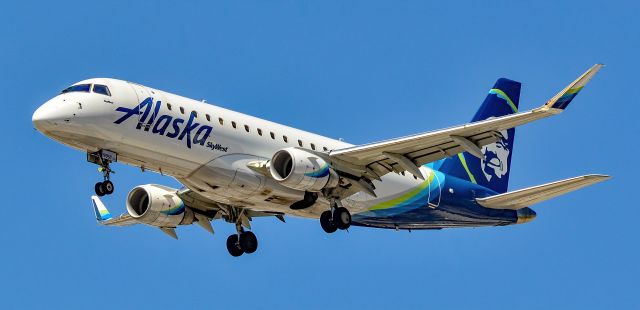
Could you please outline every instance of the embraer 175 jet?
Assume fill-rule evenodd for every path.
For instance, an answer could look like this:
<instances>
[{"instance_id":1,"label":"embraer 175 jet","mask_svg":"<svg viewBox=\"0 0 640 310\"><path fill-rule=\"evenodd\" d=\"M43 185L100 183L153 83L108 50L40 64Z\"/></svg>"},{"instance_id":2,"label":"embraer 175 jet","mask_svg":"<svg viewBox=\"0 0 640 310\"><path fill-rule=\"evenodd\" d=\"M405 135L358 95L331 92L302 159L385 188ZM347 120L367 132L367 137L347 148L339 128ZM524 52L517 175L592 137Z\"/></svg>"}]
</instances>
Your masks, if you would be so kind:
<instances>
[{"instance_id":1,"label":"embraer 175 jet","mask_svg":"<svg viewBox=\"0 0 640 310\"><path fill-rule=\"evenodd\" d=\"M213 234L211 220L220 219L235 225L237 232L227 238L227 247L230 254L236 256L257 251L258 242L249 225L255 217L275 217L284 222L284 215L319 219L322 228L328 233L348 229L350 225L407 230L510 225L528 222L536 217L531 205L607 179L606 175L586 175L519 190L507 192L516 126L561 113L602 66L598 63L539 108L519 113L520 82L499 78L469 124L362 145L353 145L127 81L103 78L85 80L72 85L37 109L31 118L37 130L57 141L86 153L89 162L99 165L104 180L95 185L96 196L91 197L97 220L101 225L118 226L141 224L157 227L177 240L176 226L196 223ZM174 177L185 186L181 190L153 184L137 186L130 191L126 200L126 213L114 218L97 196L112 194L111 167L112 162L120 162Z\"/></svg>"}]
</instances>

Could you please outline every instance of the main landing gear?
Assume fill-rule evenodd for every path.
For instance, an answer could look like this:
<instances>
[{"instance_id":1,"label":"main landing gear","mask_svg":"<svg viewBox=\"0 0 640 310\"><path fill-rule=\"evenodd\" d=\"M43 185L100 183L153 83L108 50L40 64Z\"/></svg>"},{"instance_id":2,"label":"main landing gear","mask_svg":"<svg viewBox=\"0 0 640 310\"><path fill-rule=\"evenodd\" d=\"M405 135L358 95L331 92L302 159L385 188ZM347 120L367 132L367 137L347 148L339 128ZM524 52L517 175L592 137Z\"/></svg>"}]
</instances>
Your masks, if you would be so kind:
<instances>
[{"instance_id":1,"label":"main landing gear","mask_svg":"<svg viewBox=\"0 0 640 310\"><path fill-rule=\"evenodd\" d=\"M226 243L229 254L235 257L238 257L245 253L248 254L254 253L257 249L258 245L258 242L255 234L250 231L245 231L241 226L237 226L238 233L229 236Z\"/></svg>"},{"instance_id":2,"label":"main landing gear","mask_svg":"<svg viewBox=\"0 0 640 310\"><path fill-rule=\"evenodd\" d=\"M345 208L337 201L333 201L331 209L323 212L320 217L320 222L321 226L325 232L330 233L335 233L338 229L345 230L349 228L351 224L351 215L349 211Z\"/></svg>"},{"instance_id":3,"label":"main landing gear","mask_svg":"<svg viewBox=\"0 0 640 310\"><path fill-rule=\"evenodd\" d=\"M98 170L103 174L104 181L96 183L94 187L95 192L97 196L111 195L114 191L114 186L110 179L110 174L115 172L110 169L110 163L117 160L117 154L113 152L105 150L100 150L97 152L91 153L87 153L87 160L91 162L100 166Z\"/></svg>"}]
</instances>

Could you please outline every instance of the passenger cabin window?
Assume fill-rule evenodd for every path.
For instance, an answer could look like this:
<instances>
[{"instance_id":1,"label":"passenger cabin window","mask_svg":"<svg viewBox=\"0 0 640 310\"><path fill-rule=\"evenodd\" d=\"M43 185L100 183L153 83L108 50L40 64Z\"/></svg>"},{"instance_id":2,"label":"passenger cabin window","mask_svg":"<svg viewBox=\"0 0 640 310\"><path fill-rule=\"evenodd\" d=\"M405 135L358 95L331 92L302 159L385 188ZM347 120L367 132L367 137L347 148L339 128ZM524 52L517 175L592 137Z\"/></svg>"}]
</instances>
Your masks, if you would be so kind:
<instances>
[{"instance_id":1,"label":"passenger cabin window","mask_svg":"<svg viewBox=\"0 0 640 310\"><path fill-rule=\"evenodd\" d=\"M222 125L224 124L224 120L221 118L218 119L221 126Z\"/></svg>"},{"instance_id":2,"label":"passenger cabin window","mask_svg":"<svg viewBox=\"0 0 640 310\"><path fill-rule=\"evenodd\" d=\"M270 132L270 135L272 139L275 139L275 134L272 132Z\"/></svg>"},{"instance_id":3,"label":"passenger cabin window","mask_svg":"<svg viewBox=\"0 0 640 310\"><path fill-rule=\"evenodd\" d=\"M303 142L300 140L298 140L298 143L301 148L303 146Z\"/></svg>"},{"instance_id":4,"label":"passenger cabin window","mask_svg":"<svg viewBox=\"0 0 640 310\"><path fill-rule=\"evenodd\" d=\"M172 107L170 103L167 103L167 107L169 111L170 110L171 112L172 108Z\"/></svg>"},{"instance_id":5,"label":"passenger cabin window","mask_svg":"<svg viewBox=\"0 0 640 310\"><path fill-rule=\"evenodd\" d=\"M262 131L259 127L257 130L259 136L262 136Z\"/></svg>"},{"instance_id":6,"label":"passenger cabin window","mask_svg":"<svg viewBox=\"0 0 640 310\"><path fill-rule=\"evenodd\" d=\"M210 115L208 114L204 115L206 116L207 121L211 121Z\"/></svg>"},{"instance_id":7,"label":"passenger cabin window","mask_svg":"<svg viewBox=\"0 0 640 310\"><path fill-rule=\"evenodd\" d=\"M236 122L234 121L232 121L232 126L235 130L236 126Z\"/></svg>"},{"instance_id":8,"label":"passenger cabin window","mask_svg":"<svg viewBox=\"0 0 640 310\"><path fill-rule=\"evenodd\" d=\"M316 150L315 145L316 144L312 143L310 145L312 150Z\"/></svg>"},{"instance_id":9,"label":"passenger cabin window","mask_svg":"<svg viewBox=\"0 0 640 310\"><path fill-rule=\"evenodd\" d=\"M283 141L286 143L288 143L288 139L287 136L283 136Z\"/></svg>"},{"instance_id":10,"label":"passenger cabin window","mask_svg":"<svg viewBox=\"0 0 640 310\"><path fill-rule=\"evenodd\" d=\"M108 96L111 96L110 92L107 86L105 85L94 84L93 88L93 92L96 93Z\"/></svg>"},{"instance_id":11,"label":"passenger cabin window","mask_svg":"<svg viewBox=\"0 0 640 310\"><path fill-rule=\"evenodd\" d=\"M180 107L180 110L181 114L184 114L184 108L182 107Z\"/></svg>"},{"instance_id":12,"label":"passenger cabin window","mask_svg":"<svg viewBox=\"0 0 640 310\"><path fill-rule=\"evenodd\" d=\"M192 111L191 114L195 117L193 118L197 118L197 112L196 111Z\"/></svg>"},{"instance_id":13,"label":"passenger cabin window","mask_svg":"<svg viewBox=\"0 0 640 310\"><path fill-rule=\"evenodd\" d=\"M245 130L246 132L250 132L250 129L248 125L244 125Z\"/></svg>"},{"instance_id":14,"label":"passenger cabin window","mask_svg":"<svg viewBox=\"0 0 640 310\"><path fill-rule=\"evenodd\" d=\"M323 147L323 151L326 151L324 152L328 151L327 147Z\"/></svg>"},{"instance_id":15,"label":"passenger cabin window","mask_svg":"<svg viewBox=\"0 0 640 310\"><path fill-rule=\"evenodd\" d=\"M61 92L62 94L72 92L90 92L91 84L77 84L79 85L74 85L69 87L65 89Z\"/></svg>"}]
</instances>

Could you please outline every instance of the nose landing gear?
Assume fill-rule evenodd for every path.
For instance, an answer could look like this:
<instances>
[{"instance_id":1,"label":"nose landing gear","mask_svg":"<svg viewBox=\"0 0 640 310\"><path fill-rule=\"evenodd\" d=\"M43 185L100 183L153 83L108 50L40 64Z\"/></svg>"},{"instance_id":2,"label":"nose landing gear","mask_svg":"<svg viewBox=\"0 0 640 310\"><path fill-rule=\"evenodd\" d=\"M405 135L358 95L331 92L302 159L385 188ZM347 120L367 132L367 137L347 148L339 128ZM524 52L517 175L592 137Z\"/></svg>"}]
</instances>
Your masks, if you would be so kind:
<instances>
[{"instance_id":1,"label":"nose landing gear","mask_svg":"<svg viewBox=\"0 0 640 310\"><path fill-rule=\"evenodd\" d=\"M94 187L95 192L97 196L109 195L113 193L115 188L113 184L110 180L110 174L116 172L110 169L110 163L117 161L117 154L113 152L105 150L100 150L97 152L91 153L87 153L87 160L92 163L96 164L100 166L98 170L100 172L103 174L104 181L96 183Z\"/></svg>"},{"instance_id":2,"label":"nose landing gear","mask_svg":"<svg viewBox=\"0 0 640 310\"><path fill-rule=\"evenodd\" d=\"M114 187L113 183L109 180L105 180L104 182L100 182L96 183L94 188L96 195L100 196L109 195L113 193L114 191Z\"/></svg>"}]
</instances>

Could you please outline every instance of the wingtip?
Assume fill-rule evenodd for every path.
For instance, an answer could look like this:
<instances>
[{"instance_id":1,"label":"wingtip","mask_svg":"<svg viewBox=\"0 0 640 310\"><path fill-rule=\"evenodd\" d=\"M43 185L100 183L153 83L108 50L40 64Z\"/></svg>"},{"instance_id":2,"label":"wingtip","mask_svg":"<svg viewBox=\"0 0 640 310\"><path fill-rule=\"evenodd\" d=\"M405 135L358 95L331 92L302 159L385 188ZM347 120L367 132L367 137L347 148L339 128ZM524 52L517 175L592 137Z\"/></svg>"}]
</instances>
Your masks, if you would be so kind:
<instances>
[{"instance_id":1,"label":"wingtip","mask_svg":"<svg viewBox=\"0 0 640 310\"><path fill-rule=\"evenodd\" d=\"M611 179L612 177L611 175L601 174L588 174L590 175L585 175L586 178L596 179L600 179L604 181L605 180Z\"/></svg>"},{"instance_id":2,"label":"wingtip","mask_svg":"<svg viewBox=\"0 0 640 310\"><path fill-rule=\"evenodd\" d=\"M569 104L574 98L584 87L597 73L604 65L602 64L595 64L584 73L562 90L549 100L542 108L547 111L550 111L555 114L559 113L566 109Z\"/></svg>"}]
</instances>

